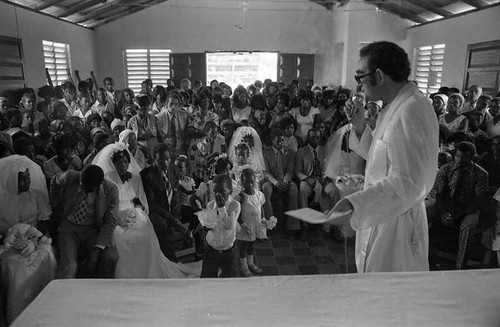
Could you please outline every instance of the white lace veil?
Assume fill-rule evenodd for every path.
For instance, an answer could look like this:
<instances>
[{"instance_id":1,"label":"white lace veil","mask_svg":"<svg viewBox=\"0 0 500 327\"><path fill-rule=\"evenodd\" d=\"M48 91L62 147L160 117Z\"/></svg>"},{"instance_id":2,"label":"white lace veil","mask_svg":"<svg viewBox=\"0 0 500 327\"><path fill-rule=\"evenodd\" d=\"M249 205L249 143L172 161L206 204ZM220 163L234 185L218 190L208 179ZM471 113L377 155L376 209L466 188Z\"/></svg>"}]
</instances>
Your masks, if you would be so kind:
<instances>
[{"instance_id":1,"label":"white lace veil","mask_svg":"<svg viewBox=\"0 0 500 327\"><path fill-rule=\"evenodd\" d=\"M325 147L326 152L325 156L326 158L326 162L324 174L327 177L334 179L346 169L348 170L349 174L360 174L364 175L365 171L365 165L366 161L360 156L353 151L347 153L342 150L342 141L345 134L350 128L349 125L345 125L340 128L333 134L329 138Z\"/></svg>"},{"instance_id":2,"label":"white lace veil","mask_svg":"<svg viewBox=\"0 0 500 327\"><path fill-rule=\"evenodd\" d=\"M253 137L254 145L250 152L249 162L257 168L258 170L263 171L265 170L265 162L263 157L262 148L262 143L260 138L258 134L254 128L247 126L240 126L234 133L230 143L228 151L228 155L231 161L235 164L236 160L235 147L242 142L245 136L250 135Z\"/></svg>"},{"instance_id":3,"label":"white lace veil","mask_svg":"<svg viewBox=\"0 0 500 327\"><path fill-rule=\"evenodd\" d=\"M35 192L37 197L49 207L49 198L46 183L46 179L40 166L25 156L17 155L13 155L0 159L0 232L4 233L13 225L18 224L19 210L17 205L18 187L18 172L23 172L29 168L31 182L29 190Z\"/></svg>"},{"instance_id":4,"label":"white lace veil","mask_svg":"<svg viewBox=\"0 0 500 327\"><path fill-rule=\"evenodd\" d=\"M121 142L117 142L106 146L102 150L98 152L92 163L93 164L99 166L104 171L104 175L106 179L112 182L119 187L123 184L116 170L112 161L112 157L114 153L125 150L129 152L130 158L130 162L128 170L134 177L132 178L138 178L139 186L138 194L136 194L144 208L147 213L148 211L148 204L147 199L144 192L142 181L140 175L141 168L128 149L127 145Z\"/></svg>"}]
</instances>

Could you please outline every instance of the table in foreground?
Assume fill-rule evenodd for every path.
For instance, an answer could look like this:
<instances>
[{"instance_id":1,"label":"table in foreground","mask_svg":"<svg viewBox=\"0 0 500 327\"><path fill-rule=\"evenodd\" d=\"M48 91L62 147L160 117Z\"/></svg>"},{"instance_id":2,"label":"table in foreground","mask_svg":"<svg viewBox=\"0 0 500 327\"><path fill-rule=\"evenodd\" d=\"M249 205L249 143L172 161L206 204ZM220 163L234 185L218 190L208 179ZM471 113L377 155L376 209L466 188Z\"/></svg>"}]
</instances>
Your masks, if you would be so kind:
<instances>
[{"instance_id":1,"label":"table in foreground","mask_svg":"<svg viewBox=\"0 0 500 327\"><path fill-rule=\"evenodd\" d=\"M54 280L15 321L12 327L47 326L188 326L202 327L211 326L420 326L500 326L500 270L470 270L443 272L292 276L258 277L243 279L139 280Z\"/></svg>"}]
</instances>

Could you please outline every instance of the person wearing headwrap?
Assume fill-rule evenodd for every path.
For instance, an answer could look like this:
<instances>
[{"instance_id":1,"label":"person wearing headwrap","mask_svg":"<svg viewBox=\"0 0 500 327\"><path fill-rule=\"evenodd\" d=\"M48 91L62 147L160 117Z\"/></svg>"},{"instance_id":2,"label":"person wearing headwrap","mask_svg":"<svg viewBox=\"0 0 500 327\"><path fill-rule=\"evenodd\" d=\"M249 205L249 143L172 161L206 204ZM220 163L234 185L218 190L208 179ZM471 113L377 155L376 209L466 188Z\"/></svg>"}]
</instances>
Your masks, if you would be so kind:
<instances>
[{"instance_id":1,"label":"person wearing headwrap","mask_svg":"<svg viewBox=\"0 0 500 327\"><path fill-rule=\"evenodd\" d=\"M4 236L4 245L0 247L0 258L2 265L1 283L5 286L7 323L11 323L38 294L54 277L57 265L49 239L44 238L42 242L42 232L45 228L52 212L50 205L44 174L38 165L25 156L12 155L0 160L0 212L0 236Z\"/></svg>"},{"instance_id":2,"label":"person wearing headwrap","mask_svg":"<svg viewBox=\"0 0 500 327\"><path fill-rule=\"evenodd\" d=\"M449 97L444 94L443 94L437 93L439 94L435 94L432 98L432 104L435 112L438 118L445 113L446 108L447 106L448 98Z\"/></svg>"},{"instance_id":3,"label":"person wearing headwrap","mask_svg":"<svg viewBox=\"0 0 500 327\"><path fill-rule=\"evenodd\" d=\"M117 142L119 139L119 134L126 129L125 124L126 123L122 120L117 118L115 118L111 123L110 127L112 131L115 142Z\"/></svg>"},{"instance_id":4,"label":"person wearing headwrap","mask_svg":"<svg viewBox=\"0 0 500 327\"><path fill-rule=\"evenodd\" d=\"M129 129L126 129L119 134L119 139L118 141L127 145L128 149L134 158L141 169L146 168L151 163L151 159L149 151L137 142L137 137L135 132Z\"/></svg>"}]
</instances>

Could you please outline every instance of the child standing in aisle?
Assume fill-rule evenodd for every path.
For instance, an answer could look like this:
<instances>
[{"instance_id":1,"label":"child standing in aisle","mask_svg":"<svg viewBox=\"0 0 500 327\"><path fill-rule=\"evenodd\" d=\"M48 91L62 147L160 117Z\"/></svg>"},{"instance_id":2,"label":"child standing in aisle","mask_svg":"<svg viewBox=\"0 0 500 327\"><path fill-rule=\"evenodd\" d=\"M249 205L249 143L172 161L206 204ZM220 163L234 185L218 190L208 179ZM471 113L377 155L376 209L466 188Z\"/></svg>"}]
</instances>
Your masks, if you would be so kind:
<instances>
[{"instance_id":1,"label":"child standing in aisle","mask_svg":"<svg viewBox=\"0 0 500 327\"><path fill-rule=\"evenodd\" d=\"M229 196L232 192L232 179L227 175L218 175L213 179L214 187L215 200L209 202L207 208L216 218L217 224L208 231L206 238L207 243L205 249L201 278L217 278L219 267L222 272L220 277L231 277L232 271L233 246L236 239L237 220L239 216L241 208L240 204Z\"/></svg>"},{"instance_id":2,"label":"child standing in aisle","mask_svg":"<svg viewBox=\"0 0 500 327\"><path fill-rule=\"evenodd\" d=\"M250 277L254 274L260 274L264 271L254 264L254 243L257 238L266 238L266 236L261 221L263 212L262 207L265 202L264 194L255 188L255 174L252 169L246 168L241 173L241 181L243 189L240 195L241 212L238 221L242 227L236 235L239 247L239 262L240 272L242 277Z\"/></svg>"}]
</instances>

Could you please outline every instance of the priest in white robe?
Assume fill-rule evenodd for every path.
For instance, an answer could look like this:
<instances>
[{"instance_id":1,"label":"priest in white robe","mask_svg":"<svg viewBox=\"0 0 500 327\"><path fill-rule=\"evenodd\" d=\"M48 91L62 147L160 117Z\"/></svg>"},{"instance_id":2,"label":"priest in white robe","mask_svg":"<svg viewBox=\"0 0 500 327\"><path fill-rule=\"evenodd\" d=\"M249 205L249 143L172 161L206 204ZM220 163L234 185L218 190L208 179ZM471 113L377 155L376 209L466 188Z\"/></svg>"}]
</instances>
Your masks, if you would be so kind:
<instances>
[{"instance_id":1,"label":"priest in white robe","mask_svg":"<svg viewBox=\"0 0 500 327\"><path fill-rule=\"evenodd\" d=\"M352 122L355 132L351 134L349 142L351 149L367 160L363 190L350 195L340 201L333 210L348 213L343 219L337 221L345 234L356 230L356 244L355 253L358 272L382 272L425 271L429 270L428 255L428 227L424 199L433 186L437 169L438 145L438 124L431 103L413 82L408 81L410 66L407 54L398 45L388 42L374 42L360 50L360 58L356 78L370 101L382 100L386 105L380 113L374 131L366 124L362 104L354 99L349 100L347 106L348 115Z\"/></svg>"}]
</instances>

